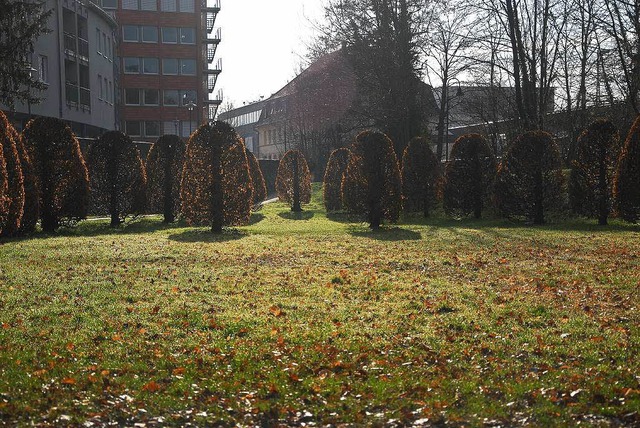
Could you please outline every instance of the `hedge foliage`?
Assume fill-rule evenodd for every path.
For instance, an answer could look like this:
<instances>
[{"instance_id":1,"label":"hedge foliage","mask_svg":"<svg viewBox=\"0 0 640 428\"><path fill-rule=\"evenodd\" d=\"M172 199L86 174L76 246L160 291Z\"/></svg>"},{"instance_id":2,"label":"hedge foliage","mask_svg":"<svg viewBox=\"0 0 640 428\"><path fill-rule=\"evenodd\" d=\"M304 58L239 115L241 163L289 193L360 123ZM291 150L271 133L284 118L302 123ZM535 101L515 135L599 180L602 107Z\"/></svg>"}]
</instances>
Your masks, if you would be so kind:
<instances>
[{"instance_id":1,"label":"hedge foliage","mask_svg":"<svg viewBox=\"0 0 640 428\"><path fill-rule=\"evenodd\" d=\"M349 161L350 152L348 148L340 148L333 151L330 155L325 172L323 182L323 198L325 207L327 211L337 211L342 209L342 195L341 188L343 176Z\"/></svg>"},{"instance_id":2,"label":"hedge foliage","mask_svg":"<svg viewBox=\"0 0 640 428\"><path fill-rule=\"evenodd\" d=\"M32 160L39 194L39 207L42 229L46 232L51 232L58 228L62 223L73 222L86 218L89 198L89 180L87 168L77 139L69 127L61 119L45 117L39 117L29 122L24 131L24 141L28 156Z\"/></svg>"},{"instance_id":3,"label":"hedge foliage","mask_svg":"<svg viewBox=\"0 0 640 428\"><path fill-rule=\"evenodd\" d=\"M371 229L378 229L384 219L394 222L398 220L402 206L402 187L401 176L397 158L391 141L385 134L375 131L364 131L357 136L350 149L351 153L342 184L343 205L348 211L365 216Z\"/></svg>"},{"instance_id":4,"label":"hedge foliage","mask_svg":"<svg viewBox=\"0 0 640 428\"><path fill-rule=\"evenodd\" d=\"M437 202L437 188L440 175L440 167L438 159L431 149L429 143L425 138L419 137L415 137L409 143L403 152L401 173L402 177L403 193L403 204L405 212L422 212L427 218L431 209Z\"/></svg>"},{"instance_id":5,"label":"hedge foliage","mask_svg":"<svg viewBox=\"0 0 640 428\"><path fill-rule=\"evenodd\" d=\"M153 145L148 154L146 162L146 170L148 183L148 208L150 212L163 214L165 224L173 222L180 211L180 187L186 147L184 141L176 135L162 135Z\"/></svg>"},{"instance_id":6,"label":"hedge foliage","mask_svg":"<svg viewBox=\"0 0 640 428\"><path fill-rule=\"evenodd\" d=\"M23 213L25 199L23 175L16 142L17 138L17 133L4 114L0 110L0 151L2 151L4 161L6 165L7 183L8 210L4 221L0 221L0 236L13 236L18 233Z\"/></svg>"},{"instance_id":7,"label":"hedge foliage","mask_svg":"<svg viewBox=\"0 0 640 428\"><path fill-rule=\"evenodd\" d=\"M619 141L619 135L613 123L607 119L598 119L590 124L578 138L575 159L572 163L572 168L568 187L571 206L573 211L577 214L599 219L599 225L606 225L608 217L612 208L612 189L615 170L614 166L617 161L620 152Z\"/></svg>"},{"instance_id":8,"label":"hedge foliage","mask_svg":"<svg viewBox=\"0 0 640 428\"><path fill-rule=\"evenodd\" d=\"M182 214L189 225L210 225L213 232L220 233L223 226L243 225L249 222L253 198L253 188L244 144L233 128L224 122L217 121L210 125L206 124L199 127L191 136L187 144L181 187Z\"/></svg>"},{"instance_id":9,"label":"hedge foliage","mask_svg":"<svg viewBox=\"0 0 640 428\"><path fill-rule=\"evenodd\" d=\"M23 176L24 192L25 198L23 212L18 233L20 235L31 233L35 230L36 225L40 215L39 200L39 193L34 166L27 152L24 140L24 135L19 135L13 128L14 138L17 144L17 149Z\"/></svg>"},{"instance_id":10,"label":"hedge foliage","mask_svg":"<svg viewBox=\"0 0 640 428\"><path fill-rule=\"evenodd\" d=\"M498 209L507 217L522 217L536 224L543 224L545 220L545 212L562 207L562 191L563 177L561 167L561 160L558 148L553 138L549 133L542 131L530 131L518 137L508 148L498 168L495 186L495 196Z\"/></svg>"},{"instance_id":11,"label":"hedge foliage","mask_svg":"<svg viewBox=\"0 0 640 428\"><path fill-rule=\"evenodd\" d=\"M625 141L624 146L620 155L617 169L614 181L614 196L618 215L625 220L629 222L636 223L640 220L640 116L637 117Z\"/></svg>"},{"instance_id":12,"label":"hedge foliage","mask_svg":"<svg viewBox=\"0 0 640 428\"><path fill-rule=\"evenodd\" d=\"M108 213L111 217L111 226L116 227L122 223L127 216L144 214L146 202L146 186L147 182L145 169L139 154L130 137L119 131L109 131L102 135L100 139L90 146L87 155L89 167L91 188L91 206L93 212Z\"/></svg>"},{"instance_id":13,"label":"hedge foliage","mask_svg":"<svg viewBox=\"0 0 640 428\"><path fill-rule=\"evenodd\" d=\"M280 161L276 179L276 190L280 201L290 204L292 211L301 211L301 204L308 204L311 199L311 174L306 159L301 151L294 149L286 152Z\"/></svg>"},{"instance_id":14,"label":"hedge foliage","mask_svg":"<svg viewBox=\"0 0 640 428\"><path fill-rule=\"evenodd\" d=\"M245 152L247 157L251 179L253 187L253 205L256 206L260 204L266 200L267 194L266 182L265 181L262 170L258 161L254 154L245 147Z\"/></svg>"},{"instance_id":15,"label":"hedge foliage","mask_svg":"<svg viewBox=\"0 0 640 428\"><path fill-rule=\"evenodd\" d=\"M479 134L466 134L456 140L451 151L450 161L446 164L443 192L443 207L447 215L457 218L462 218L473 214L474 218L480 218L484 207L491 198L493 182L496 172L496 165L495 156L487 140Z\"/></svg>"},{"instance_id":16,"label":"hedge foliage","mask_svg":"<svg viewBox=\"0 0 640 428\"><path fill-rule=\"evenodd\" d=\"M4 158L4 154L2 150L0 150L0 233L2 232L7 222L9 215L11 200L9 192L9 181L6 167L6 163Z\"/></svg>"}]
</instances>

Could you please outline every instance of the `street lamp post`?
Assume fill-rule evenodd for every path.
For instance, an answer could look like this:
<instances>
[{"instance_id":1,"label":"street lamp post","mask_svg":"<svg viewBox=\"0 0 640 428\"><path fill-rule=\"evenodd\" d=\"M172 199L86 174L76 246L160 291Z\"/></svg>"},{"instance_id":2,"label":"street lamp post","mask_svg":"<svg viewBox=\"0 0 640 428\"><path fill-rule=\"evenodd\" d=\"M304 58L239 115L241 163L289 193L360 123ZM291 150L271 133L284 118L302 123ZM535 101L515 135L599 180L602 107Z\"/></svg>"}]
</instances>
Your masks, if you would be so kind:
<instances>
[{"instance_id":1,"label":"street lamp post","mask_svg":"<svg viewBox=\"0 0 640 428\"><path fill-rule=\"evenodd\" d=\"M192 113L196 106L196 105L193 101L189 101L186 105L187 109L188 107L189 115L189 131L190 129L189 136L190 136L192 132Z\"/></svg>"}]
</instances>

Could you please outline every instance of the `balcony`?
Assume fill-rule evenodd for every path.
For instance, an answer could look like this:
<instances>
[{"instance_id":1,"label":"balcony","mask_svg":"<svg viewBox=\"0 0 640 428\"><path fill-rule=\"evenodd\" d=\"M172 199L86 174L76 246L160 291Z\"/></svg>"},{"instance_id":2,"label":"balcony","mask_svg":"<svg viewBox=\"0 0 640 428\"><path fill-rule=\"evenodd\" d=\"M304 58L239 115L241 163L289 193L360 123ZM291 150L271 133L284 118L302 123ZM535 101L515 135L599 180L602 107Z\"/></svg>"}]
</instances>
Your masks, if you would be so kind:
<instances>
[{"instance_id":1,"label":"balcony","mask_svg":"<svg viewBox=\"0 0 640 428\"><path fill-rule=\"evenodd\" d=\"M201 3L201 8L203 11L216 13L216 14L220 11L221 7L221 0L202 0Z\"/></svg>"},{"instance_id":2,"label":"balcony","mask_svg":"<svg viewBox=\"0 0 640 428\"><path fill-rule=\"evenodd\" d=\"M203 40L205 44L219 44L221 41L221 28L218 28L212 38L205 37L204 40Z\"/></svg>"},{"instance_id":3,"label":"balcony","mask_svg":"<svg viewBox=\"0 0 640 428\"><path fill-rule=\"evenodd\" d=\"M217 45L209 45L206 50L207 60L209 64L213 63L217 49Z\"/></svg>"}]
</instances>

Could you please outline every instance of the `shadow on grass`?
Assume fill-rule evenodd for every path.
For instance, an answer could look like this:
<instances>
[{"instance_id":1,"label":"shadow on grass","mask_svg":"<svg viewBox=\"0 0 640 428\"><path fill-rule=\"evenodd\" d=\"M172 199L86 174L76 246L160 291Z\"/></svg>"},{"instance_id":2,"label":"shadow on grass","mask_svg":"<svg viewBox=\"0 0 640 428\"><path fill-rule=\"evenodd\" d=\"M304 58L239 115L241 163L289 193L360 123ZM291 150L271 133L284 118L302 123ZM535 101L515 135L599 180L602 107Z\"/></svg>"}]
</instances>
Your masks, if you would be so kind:
<instances>
[{"instance_id":1,"label":"shadow on grass","mask_svg":"<svg viewBox=\"0 0 640 428\"><path fill-rule=\"evenodd\" d=\"M341 223L354 223L362 221L362 216L344 211L334 211L332 212L327 212L326 217L331 221Z\"/></svg>"},{"instance_id":2,"label":"shadow on grass","mask_svg":"<svg viewBox=\"0 0 640 428\"><path fill-rule=\"evenodd\" d=\"M311 211L306 211L298 212L286 211L278 214L278 216L284 219L293 220L309 220L314 217L315 212Z\"/></svg>"},{"instance_id":3,"label":"shadow on grass","mask_svg":"<svg viewBox=\"0 0 640 428\"><path fill-rule=\"evenodd\" d=\"M422 235L418 232L398 227L382 227L377 230L353 230L348 233L355 237L362 237L382 241L397 241L420 240Z\"/></svg>"},{"instance_id":4,"label":"shadow on grass","mask_svg":"<svg viewBox=\"0 0 640 428\"><path fill-rule=\"evenodd\" d=\"M265 215L261 213L255 213L255 212L251 214L249 222L249 225L254 225L261 222L261 221L265 219Z\"/></svg>"},{"instance_id":5,"label":"shadow on grass","mask_svg":"<svg viewBox=\"0 0 640 428\"><path fill-rule=\"evenodd\" d=\"M190 243L216 243L233 241L242 239L249 234L235 229L223 229L223 232L219 234L212 233L210 229L205 229L199 228L197 229L190 229L179 233L173 234L168 237L171 241Z\"/></svg>"}]
</instances>

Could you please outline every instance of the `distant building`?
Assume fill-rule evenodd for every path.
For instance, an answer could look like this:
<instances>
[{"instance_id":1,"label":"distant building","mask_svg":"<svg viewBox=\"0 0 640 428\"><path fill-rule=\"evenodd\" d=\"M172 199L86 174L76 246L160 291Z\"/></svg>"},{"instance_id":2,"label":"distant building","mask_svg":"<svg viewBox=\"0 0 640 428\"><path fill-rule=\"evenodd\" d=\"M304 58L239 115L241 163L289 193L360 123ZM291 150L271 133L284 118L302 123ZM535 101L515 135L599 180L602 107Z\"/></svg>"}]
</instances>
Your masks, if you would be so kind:
<instances>
[{"instance_id":1,"label":"distant building","mask_svg":"<svg viewBox=\"0 0 640 428\"><path fill-rule=\"evenodd\" d=\"M213 0L209 6L206 0L101 0L103 7L114 11L118 19L120 43L119 47L120 97L122 108L120 116L121 129L136 140L153 141L162 134L176 134L186 137L202 123L213 120L221 99L210 99L209 94L214 91L221 68L221 60L215 61L215 53L221 38L220 30L214 30L217 15L220 10L220 0ZM215 62L214 68L208 67Z\"/></svg>"},{"instance_id":2,"label":"distant building","mask_svg":"<svg viewBox=\"0 0 640 428\"><path fill-rule=\"evenodd\" d=\"M115 56L117 37L117 24L113 17L100 7L88 1L66 0L47 0L47 8L53 10L48 23L51 32L40 37L34 44L31 56L31 72L47 85L42 93L33 92L43 100L37 104L17 104L14 112L7 111L10 120L15 123L18 129L22 129L30 117L38 116L57 117L67 122L79 137L95 137L106 131L117 127L116 108L117 98L115 92L117 85L116 61Z\"/></svg>"},{"instance_id":3,"label":"distant building","mask_svg":"<svg viewBox=\"0 0 640 428\"><path fill-rule=\"evenodd\" d=\"M244 141L246 146L250 151L258 156L259 150L259 134L256 129L256 124L259 122L263 108L267 101L257 101L229 111L220 113L218 120L226 122L233 126Z\"/></svg>"}]
</instances>

